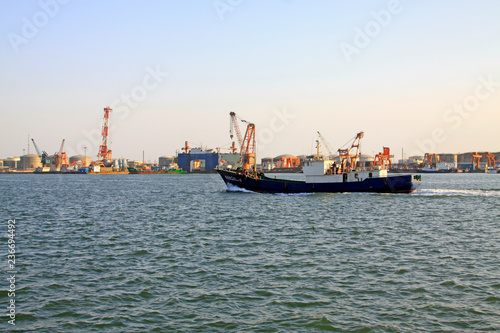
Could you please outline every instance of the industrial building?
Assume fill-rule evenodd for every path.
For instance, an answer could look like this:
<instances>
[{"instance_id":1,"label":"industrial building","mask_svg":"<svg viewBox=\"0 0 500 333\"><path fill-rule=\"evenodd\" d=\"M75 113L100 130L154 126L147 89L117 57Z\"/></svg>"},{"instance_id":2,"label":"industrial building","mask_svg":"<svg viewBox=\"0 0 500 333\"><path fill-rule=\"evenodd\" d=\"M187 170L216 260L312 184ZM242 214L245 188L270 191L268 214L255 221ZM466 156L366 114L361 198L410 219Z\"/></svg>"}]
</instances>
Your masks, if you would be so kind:
<instances>
[{"instance_id":1,"label":"industrial building","mask_svg":"<svg viewBox=\"0 0 500 333\"><path fill-rule=\"evenodd\" d=\"M463 170L478 170L476 169L484 170L488 167L500 167L500 152L495 153L483 152L480 153L476 152L470 152L468 153L460 154L456 154L457 168ZM439 154L441 161L446 162L450 160L449 156L455 156L452 154Z\"/></svg>"},{"instance_id":2,"label":"industrial building","mask_svg":"<svg viewBox=\"0 0 500 333\"><path fill-rule=\"evenodd\" d=\"M169 168L174 164L176 163L176 158L172 156L162 156L158 158L158 166L161 168Z\"/></svg>"},{"instance_id":3,"label":"industrial building","mask_svg":"<svg viewBox=\"0 0 500 333\"><path fill-rule=\"evenodd\" d=\"M83 155L74 155L69 158L69 161L70 165L76 165L74 164L81 166L89 166L91 163L91 157Z\"/></svg>"},{"instance_id":4,"label":"industrial building","mask_svg":"<svg viewBox=\"0 0 500 333\"><path fill-rule=\"evenodd\" d=\"M20 165L20 157L9 157L7 158L2 160L3 169L4 171L11 170L18 170L18 165Z\"/></svg>"},{"instance_id":5,"label":"industrial building","mask_svg":"<svg viewBox=\"0 0 500 333\"><path fill-rule=\"evenodd\" d=\"M261 170L265 172L266 171L272 170L274 168L274 164L273 159L272 157L265 157L261 159Z\"/></svg>"},{"instance_id":6,"label":"industrial building","mask_svg":"<svg viewBox=\"0 0 500 333\"><path fill-rule=\"evenodd\" d=\"M467 152L469 153L455 154L435 154L436 158L435 164L437 168L445 169L446 168L462 170L485 170L489 167L492 168L496 168L500 167L500 152L495 153L483 152Z\"/></svg>"},{"instance_id":7,"label":"industrial building","mask_svg":"<svg viewBox=\"0 0 500 333\"><path fill-rule=\"evenodd\" d=\"M426 153L425 156L412 156L407 159L399 160L398 165L396 165L400 168L415 169L424 167L442 170L473 171L485 170L489 168L500 168L500 152L495 153L485 152L468 152L466 153L457 154L443 153L439 154L431 153Z\"/></svg>"},{"instance_id":8,"label":"industrial building","mask_svg":"<svg viewBox=\"0 0 500 333\"><path fill-rule=\"evenodd\" d=\"M273 158L269 157L263 158L261 160L261 164L260 169L264 172L300 172L302 167L303 161L300 157L288 154L283 154Z\"/></svg>"},{"instance_id":9,"label":"industrial building","mask_svg":"<svg viewBox=\"0 0 500 333\"><path fill-rule=\"evenodd\" d=\"M237 153L219 153L220 157L219 156L219 161L220 165L223 165L224 167L233 168L240 166L241 160L241 154Z\"/></svg>"},{"instance_id":10,"label":"industrial building","mask_svg":"<svg viewBox=\"0 0 500 333\"><path fill-rule=\"evenodd\" d=\"M182 170L191 173L215 172L215 169L220 165L235 167L239 166L241 155L237 153L221 153L212 149L206 149L197 147L193 148L189 147L187 140L184 147L182 148L183 152L178 154L177 161L178 167Z\"/></svg>"}]
</instances>

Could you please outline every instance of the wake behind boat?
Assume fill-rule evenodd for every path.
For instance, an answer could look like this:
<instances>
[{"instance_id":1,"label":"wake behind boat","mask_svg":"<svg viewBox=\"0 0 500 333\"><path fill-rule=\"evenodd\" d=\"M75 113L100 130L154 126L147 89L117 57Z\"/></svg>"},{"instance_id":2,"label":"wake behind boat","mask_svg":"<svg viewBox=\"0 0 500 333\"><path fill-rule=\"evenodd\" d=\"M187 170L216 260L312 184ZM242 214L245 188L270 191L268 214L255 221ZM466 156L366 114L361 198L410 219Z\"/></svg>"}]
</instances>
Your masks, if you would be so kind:
<instances>
[{"instance_id":1,"label":"wake behind boat","mask_svg":"<svg viewBox=\"0 0 500 333\"><path fill-rule=\"evenodd\" d=\"M360 141L364 135L363 131L357 134L349 149L338 149L339 157L337 161L322 156L320 152L320 141L317 141L317 154L306 160L303 166L303 172L305 176L305 181L301 181L271 178L256 170L255 147L255 125L249 122L243 141L236 120L236 115L232 111L231 116L231 139L232 135L232 129L235 128L241 145L242 167L235 169L221 169L217 170L228 187L234 186L255 192L276 193L355 192L398 193L410 193L416 190L421 184L421 175L388 175L388 170L392 165L391 161L390 148L384 147L383 152L376 155L373 164L368 167L359 161L360 151Z\"/></svg>"}]
</instances>

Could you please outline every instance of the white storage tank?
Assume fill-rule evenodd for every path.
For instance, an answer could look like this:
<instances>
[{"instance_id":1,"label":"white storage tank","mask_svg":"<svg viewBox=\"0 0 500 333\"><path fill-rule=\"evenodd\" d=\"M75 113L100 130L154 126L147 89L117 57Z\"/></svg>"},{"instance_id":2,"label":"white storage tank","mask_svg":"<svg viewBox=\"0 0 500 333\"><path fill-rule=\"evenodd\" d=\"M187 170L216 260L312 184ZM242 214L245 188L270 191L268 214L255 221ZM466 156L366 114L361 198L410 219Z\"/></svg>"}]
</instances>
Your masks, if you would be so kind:
<instances>
[{"instance_id":1,"label":"white storage tank","mask_svg":"<svg viewBox=\"0 0 500 333\"><path fill-rule=\"evenodd\" d=\"M41 159L41 157L35 154L27 154L29 155L24 155L20 157L20 160L18 164L18 169L23 170L29 170L37 168L42 166Z\"/></svg>"},{"instance_id":2,"label":"white storage tank","mask_svg":"<svg viewBox=\"0 0 500 333\"><path fill-rule=\"evenodd\" d=\"M159 167L168 167L171 166L169 165L174 163L175 159L173 156L162 156L158 158Z\"/></svg>"}]
</instances>

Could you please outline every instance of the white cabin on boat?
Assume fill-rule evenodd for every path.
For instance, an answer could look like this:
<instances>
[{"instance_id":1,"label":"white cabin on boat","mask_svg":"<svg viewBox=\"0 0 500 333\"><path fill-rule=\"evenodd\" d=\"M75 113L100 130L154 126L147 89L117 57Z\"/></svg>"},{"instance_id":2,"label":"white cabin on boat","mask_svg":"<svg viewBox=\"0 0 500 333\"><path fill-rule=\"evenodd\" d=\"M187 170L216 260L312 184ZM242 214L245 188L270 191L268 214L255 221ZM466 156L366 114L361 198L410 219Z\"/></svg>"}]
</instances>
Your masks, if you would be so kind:
<instances>
[{"instance_id":1,"label":"white cabin on boat","mask_svg":"<svg viewBox=\"0 0 500 333\"><path fill-rule=\"evenodd\" d=\"M369 178L376 178L387 177L387 169L383 169L379 166L376 166L368 170L362 169L352 169L341 170L341 165L335 163L337 161L326 159L312 159L304 161L303 172L307 183L323 183L346 182L359 182Z\"/></svg>"}]
</instances>

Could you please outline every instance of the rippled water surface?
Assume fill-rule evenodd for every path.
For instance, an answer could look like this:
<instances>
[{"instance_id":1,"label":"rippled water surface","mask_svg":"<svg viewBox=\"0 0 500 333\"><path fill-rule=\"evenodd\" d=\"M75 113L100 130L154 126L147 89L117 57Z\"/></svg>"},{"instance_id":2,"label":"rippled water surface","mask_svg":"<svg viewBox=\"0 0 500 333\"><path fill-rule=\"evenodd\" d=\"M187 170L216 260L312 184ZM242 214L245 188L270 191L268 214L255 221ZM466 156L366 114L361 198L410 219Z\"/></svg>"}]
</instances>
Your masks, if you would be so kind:
<instances>
[{"instance_id":1,"label":"rippled water surface","mask_svg":"<svg viewBox=\"0 0 500 333\"><path fill-rule=\"evenodd\" d=\"M7 221L15 218L17 223L16 284L16 326L7 325L7 269L2 270L2 310L0 330L48 332L144 332L311 332L328 331L351 332L449 332L500 331L500 175L476 174L422 175L423 187L413 194L344 194L276 195L229 191L217 174L205 175L0 175L3 267L7 266Z\"/></svg>"}]
</instances>

